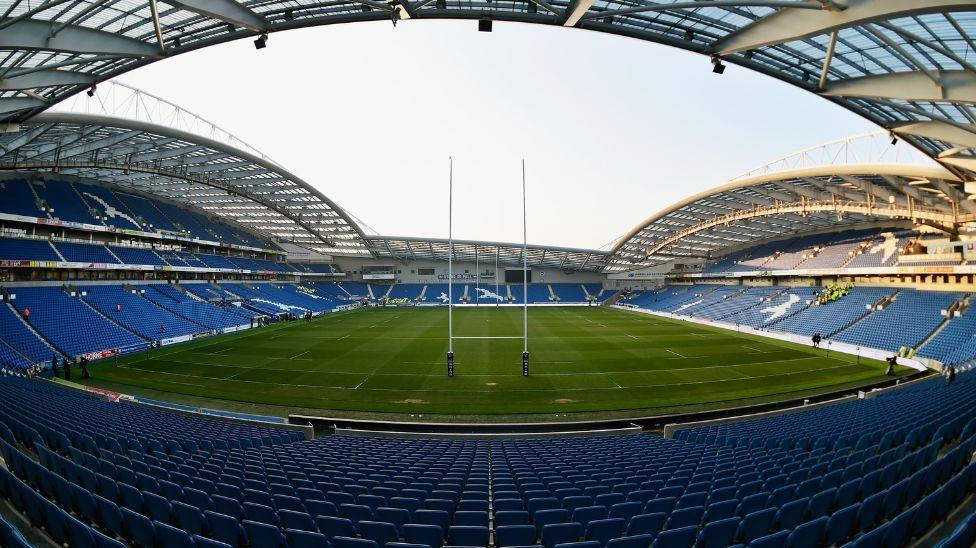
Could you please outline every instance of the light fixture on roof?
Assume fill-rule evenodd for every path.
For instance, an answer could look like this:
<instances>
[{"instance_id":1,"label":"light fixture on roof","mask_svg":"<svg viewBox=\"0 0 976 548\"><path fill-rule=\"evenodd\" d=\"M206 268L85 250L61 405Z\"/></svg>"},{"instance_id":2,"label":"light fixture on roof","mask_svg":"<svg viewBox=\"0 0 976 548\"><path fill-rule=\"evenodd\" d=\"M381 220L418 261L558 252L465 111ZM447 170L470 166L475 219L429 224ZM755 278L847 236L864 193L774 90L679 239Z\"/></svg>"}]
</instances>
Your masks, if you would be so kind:
<instances>
[{"instance_id":1,"label":"light fixture on roof","mask_svg":"<svg viewBox=\"0 0 976 548\"><path fill-rule=\"evenodd\" d=\"M94 83L86 92L86 93L89 97L93 97L96 91L96 86Z\"/></svg>"},{"instance_id":2,"label":"light fixture on roof","mask_svg":"<svg viewBox=\"0 0 976 548\"><path fill-rule=\"evenodd\" d=\"M258 38L254 40L254 45L257 50L263 49L267 46L268 36L266 33L262 33Z\"/></svg>"},{"instance_id":3,"label":"light fixture on roof","mask_svg":"<svg viewBox=\"0 0 976 548\"><path fill-rule=\"evenodd\" d=\"M401 18L400 12L400 8L399 4L394 3L392 6L391 19L395 28L397 23Z\"/></svg>"},{"instance_id":4,"label":"light fixture on roof","mask_svg":"<svg viewBox=\"0 0 976 548\"><path fill-rule=\"evenodd\" d=\"M895 146L898 142L898 138L894 132L892 131L893 132L889 132L889 133L891 140L891 145Z\"/></svg>"},{"instance_id":5,"label":"light fixture on roof","mask_svg":"<svg viewBox=\"0 0 976 548\"><path fill-rule=\"evenodd\" d=\"M485 14L479 19L478 28L478 32L492 32L492 25L493 23L490 15Z\"/></svg>"},{"instance_id":6,"label":"light fixture on roof","mask_svg":"<svg viewBox=\"0 0 976 548\"><path fill-rule=\"evenodd\" d=\"M712 59L713 69L712 67L712 72L718 74L723 74L725 70L725 66L722 62L721 58L715 55Z\"/></svg>"}]
</instances>

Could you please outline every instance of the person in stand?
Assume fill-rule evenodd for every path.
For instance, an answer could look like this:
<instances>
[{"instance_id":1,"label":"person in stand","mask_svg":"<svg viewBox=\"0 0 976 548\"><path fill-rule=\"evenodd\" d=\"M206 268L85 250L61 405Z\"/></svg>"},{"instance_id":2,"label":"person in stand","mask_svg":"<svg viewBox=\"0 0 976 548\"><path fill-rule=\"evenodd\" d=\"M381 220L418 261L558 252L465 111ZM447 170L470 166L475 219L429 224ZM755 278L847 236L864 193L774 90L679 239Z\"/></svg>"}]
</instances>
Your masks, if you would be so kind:
<instances>
[{"instance_id":1,"label":"person in stand","mask_svg":"<svg viewBox=\"0 0 976 548\"><path fill-rule=\"evenodd\" d=\"M90 379L90 375L87 367L88 365L88 360L86 356L82 356L80 360L79 364L82 374L82 379Z\"/></svg>"},{"instance_id":2,"label":"person in stand","mask_svg":"<svg viewBox=\"0 0 976 548\"><path fill-rule=\"evenodd\" d=\"M64 379L67 381L71 381L71 362L69 358L65 358L64 363Z\"/></svg>"},{"instance_id":3,"label":"person in stand","mask_svg":"<svg viewBox=\"0 0 976 548\"><path fill-rule=\"evenodd\" d=\"M953 366L949 366L946 378L947 385L951 385L954 381L956 375L955 372L955 367Z\"/></svg>"},{"instance_id":4,"label":"person in stand","mask_svg":"<svg viewBox=\"0 0 976 548\"><path fill-rule=\"evenodd\" d=\"M52 366L52 373L55 378L59 377L58 376L58 359L57 354L53 354L51 362Z\"/></svg>"},{"instance_id":5,"label":"person in stand","mask_svg":"<svg viewBox=\"0 0 976 548\"><path fill-rule=\"evenodd\" d=\"M31 313L29 308L25 308L23 315L26 322L29 323L30 319L30 315Z\"/></svg>"}]
</instances>

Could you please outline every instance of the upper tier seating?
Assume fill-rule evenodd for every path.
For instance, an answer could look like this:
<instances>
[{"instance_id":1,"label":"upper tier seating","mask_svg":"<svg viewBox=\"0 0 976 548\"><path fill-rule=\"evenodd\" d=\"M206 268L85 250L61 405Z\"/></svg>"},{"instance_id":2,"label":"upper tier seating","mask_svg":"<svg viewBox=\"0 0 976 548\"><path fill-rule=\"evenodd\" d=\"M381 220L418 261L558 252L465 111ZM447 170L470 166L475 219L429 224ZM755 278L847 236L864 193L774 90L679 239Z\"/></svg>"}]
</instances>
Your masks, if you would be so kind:
<instances>
[{"instance_id":1,"label":"upper tier seating","mask_svg":"<svg viewBox=\"0 0 976 548\"><path fill-rule=\"evenodd\" d=\"M901 252L906 245L917 238L917 234L911 231L884 231L866 245L846 266L851 268L892 266L896 263Z\"/></svg>"},{"instance_id":2,"label":"upper tier seating","mask_svg":"<svg viewBox=\"0 0 976 548\"><path fill-rule=\"evenodd\" d=\"M0 193L4 198L4 207L0 208L0 212L31 217L46 217L45 213L39 210L37 206L37 200L30 188L29 183L23 179L9 179L11 180L0 181Z\"/></svg>"},{"instance_id":3,"label":"upper tier seating","mask_svg":"<svg viewBox=\"0 0 976 548\"><path fill-rule=\"evenodd\" d=\"M81 183L73 183L82 198L91 208L96 209L107 225L127 229L142 230L145 228L138 223L129 209L109 188Z\"/></svg>"},{"instance_id":4,"label":"upper tier seating","mask_svg":"<svg viewBox=\"0 0 976 548\"><path fill-rule=\"evenodd\" d=\"M73 184L63 182L48 181L31 183L38 196L48 209L50 216L59 220L98 225L105 224L93 216L88 204L76 190ZM40 214L41 218L46 215Z\"/></svg>"},{"instance_id":5,"label":"upper tier seating","mask_svg":"<svg viewBox=\"0 0 976 548\"><path fill-rule=\"evenodd\" d=\"M35 217L50 217L58 220L154 232L159 231L181 233L194 238L269 249L276 249L274 245L231 224L199 213L186 207L159 200L137 196L113 187L75 182L53 181L40 181L28 182L22 179L0 180L0 190L5 198L0 203L0 212ZM45 212L39 208L43 205L49 211Z\"/></svg>"},{"instance_id":6,"label":"upper tier seating","mask_svg":"<svg viewBox=\"0 0 976 548\"><path fill-rule=\"evenodd\" d=\"M154 201L149 199L125 193L117 192L116 195L127 207L140 222L150 231L162 231L177 232L178 230L173 224L155 205Z\"/></svg>"},{"instance_id":7,"label":"upper tier seating","mask_svg":"<svg viewBox=\"0 0 976 548\"><path fill-rule=\"evenodd\" d=\"M831 239L835 235L833 233L804 236L778 243L782 247L774 257L764 265L764 270L791 270L796 268L812 255L812 249L822 245Z\"/></svg>"},{"instance_id":8,"label":"upper tier seating","mask_svg":"<svg viewBox=\"0 0 976 548\"><path fill-rule=\"evenodd\" d=\"M799 266L803 269L824 269L839 268L845 265L851 259L853 251L867 239L877 234L877 229L845 231L836 234L834 238L820 248L814 257L809 258Z\"/></svg>"},{"instance_id":9,"label":"upper tier seating","mask_svg":"<svg viewBox=\"0 0 976 548\"><path fill-rule=\"evenodd\" d=\"M12 238L0 238L0 259L9 260L50 261L57 262L62 260L48 240L39 240Z\"/></svg>"},{"instance_id":10,"label":"upper tier seating","mask_svg":"<svg viewBox=\"0 0 976 548\"><path fill-rule=\"evenodd\" d=\"M70 357L96 351L118 349L122 351L132 351L145 346L146 341L125 330L94 311L77 296L70 296L60 287L18 287L9 291L16 293L17 297L14 304L20 313L24 315L26 309L30 310L29 323L59 350Z\"/></svg>"}]
</instances>

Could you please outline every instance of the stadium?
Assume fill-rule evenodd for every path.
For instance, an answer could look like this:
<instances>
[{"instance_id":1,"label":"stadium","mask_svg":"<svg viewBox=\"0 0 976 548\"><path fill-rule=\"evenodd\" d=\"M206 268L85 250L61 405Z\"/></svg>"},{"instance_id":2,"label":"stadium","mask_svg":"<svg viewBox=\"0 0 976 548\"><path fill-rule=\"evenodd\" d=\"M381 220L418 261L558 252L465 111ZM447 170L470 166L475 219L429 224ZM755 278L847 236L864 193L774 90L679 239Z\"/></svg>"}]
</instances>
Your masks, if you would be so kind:
<instances>
[{"instance_id":1,"label":"stadium","mask_svg":"<svg viewBox=\"0 0 976 548\"><path fill-rule=\"evenodd\" d=\"M976 283L976 5L952 0L457 1L451 0L149 0L6 0L0 8L0 546L357 548L957 547L976 546L976 312L970 310ZM380 234L343 206L326 184L302 177L235 134L156 92L117 79L244 39L261 51L283 31L358 22L410 27L424 20L460 20L481 33L517 23L535 33L551 27L599 41L615 36L685 51L718 79L731 66L830 104L873 129L801 148L750 170L650 204L607 247L540 244L528 237L533 216L554 205L527 201L526 184L557 194L561 183L521 177L519 190L487 189L506 196L522 240L493 238L487 210L466 221L482 229L483 239L457 236L455 160L444 150L444 179L424 209L402 208L392 222L427 216L444 220L439 236ZM584 207L614 217L613 201L629 201L608 169Z\"/></svg>"}]
</instances>

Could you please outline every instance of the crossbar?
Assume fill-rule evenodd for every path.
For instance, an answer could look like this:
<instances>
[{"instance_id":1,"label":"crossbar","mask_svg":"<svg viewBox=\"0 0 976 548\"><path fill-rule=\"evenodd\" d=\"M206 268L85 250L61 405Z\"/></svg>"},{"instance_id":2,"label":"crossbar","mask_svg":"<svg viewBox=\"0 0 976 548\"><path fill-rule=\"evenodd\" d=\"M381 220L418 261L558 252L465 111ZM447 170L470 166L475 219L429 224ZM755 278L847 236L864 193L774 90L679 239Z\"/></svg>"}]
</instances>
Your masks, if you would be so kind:
<instances>
[{"instance_id":1,"label":"crossbar","mask_svg":"<svg viewBox=\"0 0 976 548\"><path fill-rule=\"evenodd\" d=\"M452 339L523 339L523 336L453 336Z\"/></svg>"}]
</instances>

